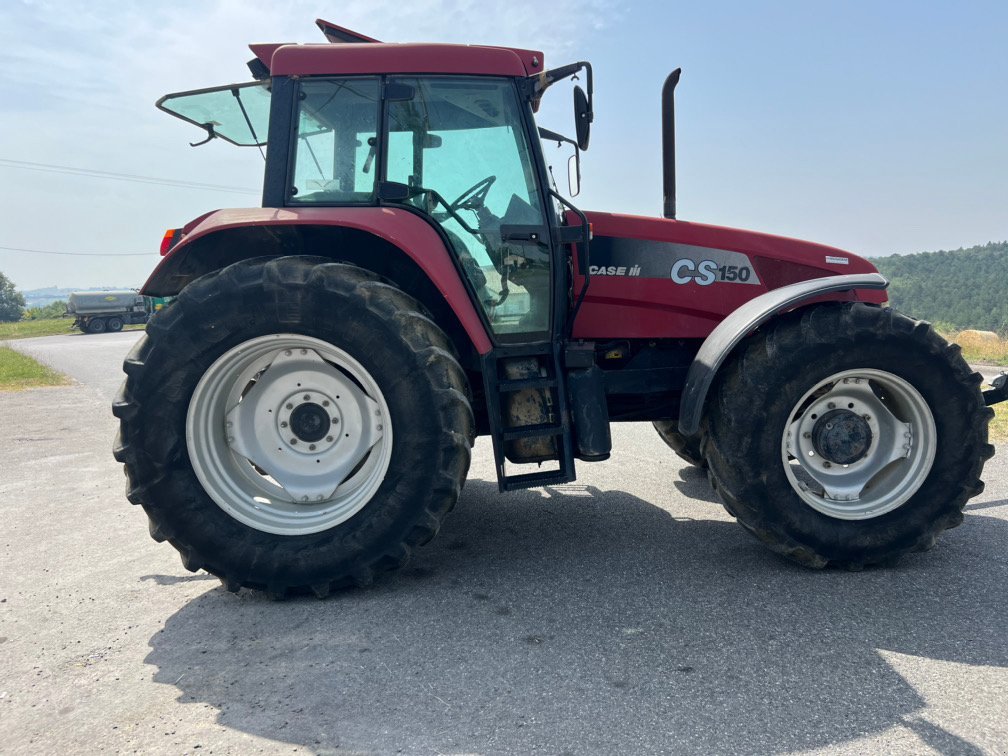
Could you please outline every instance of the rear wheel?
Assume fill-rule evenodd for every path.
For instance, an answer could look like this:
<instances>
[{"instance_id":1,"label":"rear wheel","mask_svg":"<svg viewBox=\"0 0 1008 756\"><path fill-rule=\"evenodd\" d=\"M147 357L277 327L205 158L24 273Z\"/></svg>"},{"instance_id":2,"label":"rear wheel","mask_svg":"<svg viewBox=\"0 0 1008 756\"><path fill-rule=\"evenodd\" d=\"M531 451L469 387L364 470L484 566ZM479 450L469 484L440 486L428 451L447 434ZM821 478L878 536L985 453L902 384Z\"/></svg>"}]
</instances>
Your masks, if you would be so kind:
<instances>
[{"instance_id":1,"label":"rear wheel","mask_svg":"<svg viewBox=\"0 0 1008 756\"><path fill-rule=\"evenodd\" d=\"M122 330L124 325L123 320L118 317L112 317L107 319L106 327L109 332L118 332Z\"/></svg>"},{"instance_id":2,"label":"rear wheel","mask_svg":"<svg viewBox=\"0 0 1008 756\"><path fill-rule=\"evenodd\" d=\"M689 464L702 468L706 468L706 463L700 451L700 440L698 436L688 437L678 432L678 421L672 420L665 421L654 421L653 424L658 434L674 453Z\"/></svg>"},{"instance_id":3,"label":"rear wheel","mask_svg":"<svg viewBox=\"0 0 1008 756\"><path fill-rule=\"evenodd\" d=\"M121 421L115 456L126 464L129 500L142 505L150 517L152 537L172 542L190 571L202 568L220 577L229 590L247 586L279 595L310 590L321 596L338 586L370 583L376 573L403 565L413 548L431 539L457 499L468 468L474 428L466 378L447 339L411 297L358 268L309 258L242 262L190 284L171 308L157 315L123 367L129 376L113 409Z\"/></svg>"},{"instance_id":4,"label":"rear wheel","mask_svg":"<svg viewBox=\"0 0 1008 756\"><path fill-rule=\"evenodd\" d=\"M94 334L105 332L106 328L106 321L102 318L92 318L87 323L85 329L87 333Z\"/></svg>"},{"instance_id":5,"label":"rear wheel","mask_svg":"<svg viewBox=\"0 0 1008 756\"><path fill-rule=\"evenodd\" d=\"M858 303L818 306L784 318L742 345L715 385L703 429L703 446L712 483L741 524L775 551L812 567L830 564L852 568L889 561L909 551L928 549L943 530L961 523L965 501L984 490L979 476L994 448L987 443L987 425L991 415L978 388L982 377L970 370L954 345L949 345L927 325L890 310Z\"/></svg>"}]
</instances>

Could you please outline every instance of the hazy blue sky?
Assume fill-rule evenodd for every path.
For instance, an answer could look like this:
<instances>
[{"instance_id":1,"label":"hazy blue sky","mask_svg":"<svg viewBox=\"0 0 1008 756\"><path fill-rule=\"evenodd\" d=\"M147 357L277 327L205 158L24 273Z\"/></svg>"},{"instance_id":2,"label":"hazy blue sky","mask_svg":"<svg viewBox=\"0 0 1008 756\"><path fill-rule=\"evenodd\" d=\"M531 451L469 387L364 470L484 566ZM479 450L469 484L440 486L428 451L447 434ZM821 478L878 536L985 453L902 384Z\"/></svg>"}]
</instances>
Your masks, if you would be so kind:
<instances>
[{"instance_id":1,"label":"hazy blue sky","mask_svg":"<svg viewBox=\"0 0 1008 756\"><path fill-rule=\"evenodd\" d=\"M262 157L222 142L191 150L199 130L156 111L152 104L163 93L248 79L249 41L323 41L313 22L318 15L387 41L444 41L515 45L543 49L549 66L586 58L596 71L596 123L584 166L583 208L659 215L661 209L659 91L666 72L679 65L685 70L677 95L679 217L809 238L870 255L959 247L1008 237L1008 2L612 2L608 0L488 3L483 0L374 0L331 3L294 1L180 0L151 11L152 3L5 0L0 11L0 246L71 252L151 253L145 257L70 257L0 251L0 268L22 288L45 286L140 285L154 265L162 232L212 208L257 205L257 194L177 188L26 170L9 164L13 160L259 189ZM570 132L568 91L547 104L542 124Z\"/></svg>"}]
</instances>

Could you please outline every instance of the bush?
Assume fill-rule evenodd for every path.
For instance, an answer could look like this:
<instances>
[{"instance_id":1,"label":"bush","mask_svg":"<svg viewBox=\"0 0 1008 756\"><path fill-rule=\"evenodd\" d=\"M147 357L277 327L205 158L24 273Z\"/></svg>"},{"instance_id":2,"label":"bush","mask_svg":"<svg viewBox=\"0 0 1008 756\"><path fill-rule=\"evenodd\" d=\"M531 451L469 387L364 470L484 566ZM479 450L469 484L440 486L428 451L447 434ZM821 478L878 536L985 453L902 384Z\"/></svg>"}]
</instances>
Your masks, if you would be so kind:
<instances>
[{"instance_id":1,"label":"bush","mask_svg":"<svg viewBox=\"0 0 1008 756\"><path fill-rule=\"evenodd\" d=\"M21 319L24 309L25 301L23 295L16 290L12 281L6 277L3 273L0 273L0 322L15 322Z\"/></svg>"},{"instance_id":2,"label":"bush","mask_svg":"<svg viewBox=\"0 0 1008 756\"><path fill-rule=\"evenodd\" d=\"M23 319L28 320L43 320L56 319L64 317L66 312L66 301L57 301L44 306L28 308L24 314Z\"/></svg>"}]
</instances>

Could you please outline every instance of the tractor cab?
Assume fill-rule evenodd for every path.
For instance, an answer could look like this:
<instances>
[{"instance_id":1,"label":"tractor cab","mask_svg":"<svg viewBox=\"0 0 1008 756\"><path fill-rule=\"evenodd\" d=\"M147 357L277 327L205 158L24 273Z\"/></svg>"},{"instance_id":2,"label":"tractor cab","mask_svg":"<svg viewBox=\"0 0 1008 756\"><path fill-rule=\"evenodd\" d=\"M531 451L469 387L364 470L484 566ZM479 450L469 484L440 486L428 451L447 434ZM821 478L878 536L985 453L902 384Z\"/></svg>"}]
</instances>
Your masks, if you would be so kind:
<instances>
[{"instance_id":1,"label":"tractor cab","mask_svg":"<svg viewBox=\"0 0 1008 756\"><path fill-rule=\"evenodd\" d=\"M539 136L587 148L591 118L591 69L586 62L543 72L541 52L441 45L389 45L357 39L327 45L251 46L258 56L249 66L262 80L166 95L156 106L205 130L204 143L216 138L265 151L264 207L309 209L391 207L418 215L438 233L495 348L482 356L489 425L494 438L501 487L573 480L575 450L568 418L562 347L584 293L573 290L568 243L588 244L588 223L582 214L575 227L566 226L565 200L551 188ZM578 141L536 128L533 113L549 85L586 70L589 90L574 89ZM558 462L553 472L535 471L529 479L504 473L505 458L521 463ZM608 456L608 431L600 445L580 450L582 458L601 459ZM594 406L604 406L604 388L596 380Z\"/></svg>"}]
</instances>

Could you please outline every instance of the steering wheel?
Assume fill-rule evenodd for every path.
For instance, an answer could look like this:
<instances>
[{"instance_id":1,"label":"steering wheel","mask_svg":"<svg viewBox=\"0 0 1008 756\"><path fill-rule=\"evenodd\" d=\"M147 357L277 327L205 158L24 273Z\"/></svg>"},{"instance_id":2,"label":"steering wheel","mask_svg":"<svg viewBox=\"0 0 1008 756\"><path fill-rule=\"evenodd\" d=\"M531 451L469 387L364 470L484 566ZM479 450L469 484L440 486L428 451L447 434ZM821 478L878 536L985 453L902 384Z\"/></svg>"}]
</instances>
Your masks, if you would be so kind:
<instances>
[{"instance_id":1,"label":"steering wheel","mask_svg":"<svg viewBox=\"0 0 1008 756\"><path fill-rule=\"evenodd\" d=\"M491 175L476 183L457 197L449 206L449 211L454 212L461 209L475 210L484 207L486 198L490 189L497 179L496 175Z\"/></svg>"}]
</instances>

